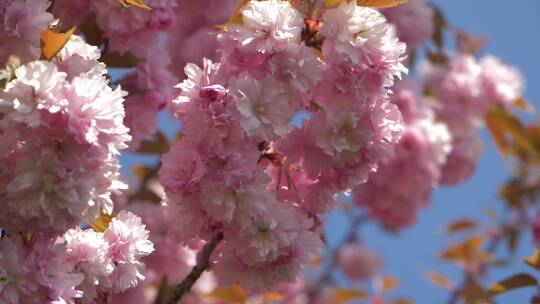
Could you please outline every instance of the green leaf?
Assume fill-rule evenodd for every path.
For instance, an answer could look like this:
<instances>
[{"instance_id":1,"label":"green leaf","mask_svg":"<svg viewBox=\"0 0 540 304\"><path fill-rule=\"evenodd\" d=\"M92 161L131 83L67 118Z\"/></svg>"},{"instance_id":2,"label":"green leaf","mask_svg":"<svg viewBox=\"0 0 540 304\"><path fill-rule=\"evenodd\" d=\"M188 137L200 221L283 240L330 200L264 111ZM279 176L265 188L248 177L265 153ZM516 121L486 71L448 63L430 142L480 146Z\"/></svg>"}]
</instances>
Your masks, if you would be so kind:
<instances>
[{"instance_id":1,"label":"green leaf","mask_svg":"<svg viewBox=\"0 0 540 304\"><path fill-rule=\"evenodd\" d=\"M514 275L507 278L494 284L489 288L488 293L490 297L507 292L512 290L526 287L537 286L538 284L537 280L529 274L523 273L518 274Z\"/></svg>"}]
</instances>

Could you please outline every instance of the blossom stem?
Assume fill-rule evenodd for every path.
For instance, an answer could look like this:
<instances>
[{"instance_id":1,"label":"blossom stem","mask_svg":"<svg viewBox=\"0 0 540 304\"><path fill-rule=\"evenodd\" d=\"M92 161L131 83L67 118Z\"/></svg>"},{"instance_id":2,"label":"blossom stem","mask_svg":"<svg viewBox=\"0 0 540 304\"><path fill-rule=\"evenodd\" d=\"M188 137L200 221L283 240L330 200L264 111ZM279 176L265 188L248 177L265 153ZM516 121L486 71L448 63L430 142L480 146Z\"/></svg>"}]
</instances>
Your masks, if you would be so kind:
<instances>
[{"instance_id":1,"label":"blossom stem","mask_svg":"<svg viewBox=\"0 0 540 304\"><path fill-rule=\"evenodd\" d=\"M184 295L190 291L192 287L197 281L202 274L210 265L210 258L214 250L218 244L222 241L224 236L222 231L214 236L214 238L203 247L201 257L197 264L192 269L190 273L175 287L173 295L167 303L170 304L176 304Z\"/></svg>"}]
</instances>

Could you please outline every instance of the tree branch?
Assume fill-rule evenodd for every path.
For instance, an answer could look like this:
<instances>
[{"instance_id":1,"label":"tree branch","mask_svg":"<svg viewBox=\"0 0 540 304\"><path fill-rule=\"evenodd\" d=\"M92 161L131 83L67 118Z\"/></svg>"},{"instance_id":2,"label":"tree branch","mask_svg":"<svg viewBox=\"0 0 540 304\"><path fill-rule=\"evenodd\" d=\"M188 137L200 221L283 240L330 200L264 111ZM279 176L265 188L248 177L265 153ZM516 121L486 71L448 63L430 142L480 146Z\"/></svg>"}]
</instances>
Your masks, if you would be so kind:
<instances>
[{"instance_id":1,"label":"tree branch","mask_svg":"<svg viewBox=\"0 0 540 304\"><path fill-rule=\"evenodd\" d=\"M190 291L192 287L196 282L202 274L210 265L210 258L214 250L218 244L222 241L224 236L222 231L214 236L214 238L203 247L201 257L197 265L195 265L189 274L176 286L173 294L171 298L167 303L170 304L176 304L184 295Z\"/></svg>"}]
</instances>

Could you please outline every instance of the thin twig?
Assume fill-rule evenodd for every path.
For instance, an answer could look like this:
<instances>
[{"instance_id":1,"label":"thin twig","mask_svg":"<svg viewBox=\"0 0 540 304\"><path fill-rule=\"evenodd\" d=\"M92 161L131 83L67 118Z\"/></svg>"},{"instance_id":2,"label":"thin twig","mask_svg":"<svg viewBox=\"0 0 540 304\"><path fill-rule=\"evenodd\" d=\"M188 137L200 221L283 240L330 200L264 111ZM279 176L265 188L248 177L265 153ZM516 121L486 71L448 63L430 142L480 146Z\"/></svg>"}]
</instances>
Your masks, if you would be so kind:
<instances>
[{"instance_id":1,"label":"thin twig","mask_svg":"<svg viewBox=\"0 0 540 304\"><path fill-rule=\"evenodd\" d=\"M203 247L201 257L197 264L193 268L189 274L176 286L173 294L171 298L167 303L170 304L176 304L186 293L190 292L191 288L197 281L204 271L209 267L210 263L210 258L214 250L218 244L222 241L224 236L222 231L221 233L216 234L212 240Z\"/></svg>"}]
</instances>

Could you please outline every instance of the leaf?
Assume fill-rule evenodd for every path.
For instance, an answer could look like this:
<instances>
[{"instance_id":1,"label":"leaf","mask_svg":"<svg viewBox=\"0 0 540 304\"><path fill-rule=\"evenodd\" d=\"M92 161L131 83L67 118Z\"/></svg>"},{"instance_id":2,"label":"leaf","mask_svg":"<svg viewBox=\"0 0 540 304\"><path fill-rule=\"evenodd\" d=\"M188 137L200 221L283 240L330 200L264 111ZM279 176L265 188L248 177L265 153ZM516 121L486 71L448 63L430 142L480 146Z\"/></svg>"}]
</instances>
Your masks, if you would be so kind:
<instances>
[{"instance_id":1,"label":"leaf","mask_svg":"<svg viewBox=\"0 0 540 304\"><path fill-rule=\"evenodd\" d=\"M265 304L268 303L275 301L282 301L285 299L285 295L283 293L275 292L269 292L264 295L263 300Z\"/></svg>"},{"instance_id":2,"label":"leaf","mask_svg":"<svg viewBox=\"0 0 540 304\"><path fill-rule=\"evenodd\" d=\"M366 297L367 295L364 291L360 290L347 289L341 288L336 288L334 291L333 303L336 304L343 304L348 302L354 300L360 299Z\"/></svg>"},{"instance_id":3,"label":"leaf","mask_svg":"<svg viewBox=\"0 0 540 304\"><path fill-rule=\"evenodd\" d=\"M503 155L507 155L510 150L510 144L513 144L515 150L527 153L534 158L538 158L540 154L537 144L529 134L528 129L524 127L518 118L503 108L495 105L488 110L485 118L486 124L499 149ZM512 138L512 141L507 140Z\"/></svg>"},{"instance_id":4,"label":"leaf","mask_svg":"<svg viewBox=\"0 0 540 304\"><path fill-rule=\"evenodd\" d=\"M325 7L330 8L337 6L342 1L340 0L326 0L324 1Z\"/></svg>"},{"instance_id":5,"label":"leaf","mask_svg":"<svg viewBox=\"0 0 540 304\"><path fill-rule=\"evenodd\" d=\"M323 261L323 257L321 255L317 255L313 257L310 262L310 267L313 269L315 269L320 266Z\"/></svg>"},{"instance_id":6,"label":"leaf","mask_svg":"<svg viewBox=\"0 0 540 304\"><path fill-rule=\"evenodd\" d=\"M483 240L482 236L474 236L461 243L451 246L440 254L440 258L446 260L459 261L468 260L474 257L479 250L480 250L484 240Z\"/></svg>"},{"instance_id":7,"label":"leaf","mask_svg":"<svg viewBox=\"0 0 540 304\"><path fill-rule=\"evenodd\" d=\"M95 232L104 232L108 227L115 215L111 215L103 213L94 221L94 222L91 226Z\"/></svg>"},{"instance_id":8,"label":"leaf","mask_svg":"<svg viewBox=\"0 0 540 304\"><path fill-rule=\"evenodd\" d=\"M71 36L75 31L75 27L73 27L65 33L59 33L52 29L47 29L42 32L40 36L41 42L41 57L47 60L50 60L55 57L58 52L62 49L69 40Z\"/></svg>"},{"instance_id":9,"label":"leaf","mask_svg":"<svg viewBox=\"0 0 540 304\"><path fill-rule=\"evenodd\" d=\"M526 264L538 270L540 270L540 250L536 248L535 255L524 258L523 261Z\"/></svg>"},{"instance_id":10,"label":"leaf","mask_svg":"<svg viewBox=\"0 0 540 304\"><path fill-rule=\"evenodd\" d=\"M460 218L456 220L455 220L449 224L446 228L446 233L449 234L470 230L474 229L478 227L478 223L476 221L469 218Z\"/></svg>"},{"instance_id":11,"label":"leaf","mask_svg":"<svg viewBox=\"0 0 540 304\"><path fill-rule=\"evenodd\" d=\"M442 11L436 6L432 4L430 5L434 13L433 14L433 21L435 28L434 32L433 33L432 40L435 45L438 49L442 49L444 45L444 31L445 29L448 25L445 17Z\"/></svg>"},{"instance_id":12,"label":"leaf","mask_svg":"<svg viewBox=\"0 0 540 304\"><path fill-rule=\"evenodd\" d=\"M99 28L96 22L95 17L90 17L92 18L89 18L83 23L79 26L79 28L81 32L84 36L87 43L95 46L99 46L104 42L102 30Z\"/></svg>"},{"instance_id":13,"label":"leaf","mask_svg":"<svg viewBox=\"0 0 540 304\"><path fill-rule=\"evenodd\" d=\"M136 151L136 153L147 154L162 154L168 152L169 148L169 144L166 138L161 132L157 132L154 139L146 140L141 141L139 148Z\"/></svg>"},{"instance_id":14,"label":"leaf","mask_svg":"<svg viewBox=\"0 0 540 304\"><path fill-rule=\"evenodd\" d=\"M129 7L133 6L144 9L150 11L153 9L142 0L118 0L120 4L121 4L125 7Z\"/></svg>"},{"instance_id":15,"label":"leaf","mask_svg":"<svg viewBox=\"0 0 540 304\"><path fill-rule=\"evenodd\" d=\"M357 4L360 6L369 7L380 8L384 8L395 7L406 3L410 0L357 0Z\"/></svg>"},{"instance_id":16,"label":"leaf","mask_svg":"<svg viewBox=\"0 0 540 304\"><path fill-rule=\"evenodd\" d=\"M534 111L534 107L528 102L523 98L519 98L515 100L514 99L513 105L517 108L523 110L527 112L532 112Z\"/></svg>"},{"instance_id":17,"label":"leaf","mask_svg":"<svg viewBox=\"0 0 540 304\"><path fill-rule=\"evenodd\" d=\"M4 89L8 82L10 82L14 77L15 79L15 70L22 65L20 58L14 55L10 55L6 64L5 68L0 70L0 89ZM0 119L2 118L0 115Z\"/></svg>"},{"instance_id":18,"label":"leaf","mask_svg":"<svg viewBox=\"0 0 540 304\"><path fill-rule=\"evenodd\" d=\"M456 30L454 34L458 48L460 53L476 55L486 44L488 39L485 37L475 37L462 30Z\"/></svg>"},{"instance_id":19,"label":"leaf","mask_svg":"<svg viewBox=\"0 0 540 304\"><path fill-rule=\"evenodd\" d=\"M130 68L135 66L139 63L139 59L132 54L128 52L123 54L116 52L107 52L103 54L101 59L107 66L117 68Z\"/></svg>"},{"instance_id":20,"label":"leaf","mask_svg":"<svg viewBox=\"0 0 540 304\"><path fill-rule=\"evenodd\" d=\"M229 287L219 287L206 296L209 298L216 300L227 301L235 303L246 303L247 299L246 293L242 287L236 284Z\"/></svg>"},{"instance_id":21,"label":"leaf","mask_svg":"<svg viewBox=\"0 0 540 304\"><path fill-rule=\"evenodd\" d=\"M397 299L393 301L393 304L413 304L413 302L412 301L408 299L403 298L401 299Z\"/></svg>"},{"instance_id":22,"label":"leaf","mask_svg":"<svg viewBox=\"0 0 540 304\"><path fill-rule=\"evenodd\" d=\"M378 290L379 289L381 293L385 293L389 292L394 289L398 286L400 282L398 278L391 276L385 276L380 279L378 286Z\"/></svg>"},{"instance_id":23,"label":"leaf","mask_svg":"<svg viewBox=\"0 0 540 304\"><path fill-rule=\"evenodd\" d=\"M449 279L445 276L439 273L434 271L426 272L426 276L430 282L431 282L446 289L451 290L454 288L454 283Z\"/></svg>"},{"instance_id":24,"label":"leaf","mask_svg":"<svg viewBox=\"0 0 540 304\"><path fill-rule=\"evenodd\" d=\"M488 293L490 297L516 289L539 285L536 279L530 275L525 273L520 273L515 275L514 275L507 278L494 284L489 288Z\"/></svg>"}]
</instances>

